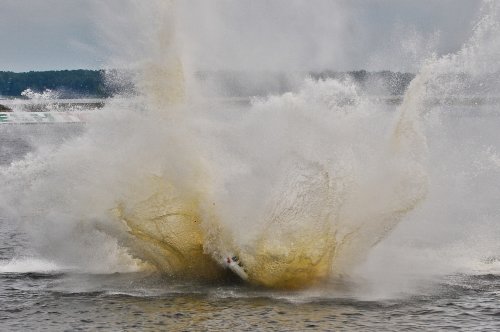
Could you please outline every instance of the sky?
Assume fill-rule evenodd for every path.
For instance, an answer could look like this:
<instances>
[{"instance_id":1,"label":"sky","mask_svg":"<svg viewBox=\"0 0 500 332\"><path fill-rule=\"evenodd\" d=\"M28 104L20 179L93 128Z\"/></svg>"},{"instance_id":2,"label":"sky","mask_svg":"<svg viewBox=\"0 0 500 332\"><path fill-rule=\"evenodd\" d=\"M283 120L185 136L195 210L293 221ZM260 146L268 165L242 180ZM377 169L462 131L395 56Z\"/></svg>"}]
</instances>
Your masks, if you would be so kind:
<instances>
[{"instance_id":1,"label":"sky","mask_svg":"<svg viewBox=\"0 0 500 332\"><path fill-rule=\"evenodd\" d=\"M259 0L243 1L221 0L184 0L177 3L176 22L182 51L194 67L204 70L349 70L353 69L415 71L421 61L433 53L444 54L457 51L471 34L474 22L478 19L481 0L302 0ZM52 70L85 68L94 69L107 67L119 51L111 50L107 30L117 28L109 22L119 19L132 25L123 30L122 37L132 48L135 42L129 35L130 29L143 29L150 22L146 16L137 21L137 10L130 10L124 3L133 2L136 6L152 6L155 1L121 0L0 0L0 71ZM104 1L108 10L103 10ZM114 35L121 35L119 29Z\"/></svg>"}]
</instances>

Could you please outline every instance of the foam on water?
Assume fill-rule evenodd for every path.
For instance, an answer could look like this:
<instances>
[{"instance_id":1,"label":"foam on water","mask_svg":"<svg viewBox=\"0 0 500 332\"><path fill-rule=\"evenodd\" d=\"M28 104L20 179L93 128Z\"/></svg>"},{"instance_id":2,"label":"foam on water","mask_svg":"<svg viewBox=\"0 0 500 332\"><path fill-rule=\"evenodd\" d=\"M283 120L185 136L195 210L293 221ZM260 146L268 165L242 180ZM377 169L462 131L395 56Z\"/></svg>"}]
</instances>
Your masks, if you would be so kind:
<instances>
[{"instance_id":1,"label":"foam on water","mask_svg":"<svg viewBox=\"0 0 500 332\"><path fill-rule=\"evenodd\" d=\"M49 273L60 271L63 269L53 262L42 259L28 258L20 259L14 259L6 261L4 260L0 261L0 273L26 273L30 272Z\"/></svg>"}]
</instances>

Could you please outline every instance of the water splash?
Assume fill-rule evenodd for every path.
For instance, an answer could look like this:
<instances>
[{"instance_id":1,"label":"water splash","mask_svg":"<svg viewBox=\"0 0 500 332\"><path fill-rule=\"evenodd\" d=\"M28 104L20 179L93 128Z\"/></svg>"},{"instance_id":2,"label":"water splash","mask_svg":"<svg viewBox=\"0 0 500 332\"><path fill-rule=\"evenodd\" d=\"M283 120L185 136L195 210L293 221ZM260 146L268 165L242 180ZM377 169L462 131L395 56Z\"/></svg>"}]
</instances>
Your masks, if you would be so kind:
<instances>
[{"instance_id":1,"label":"water splash","mask_svg":"<svg viewBox=\"0 0 500 332\"><path fill-rule=\"evenodd\" d=\"M51 100L56 99L59 97L58 93L52 90L48 89L46 89L42 92L36 92L30 89L27 89L21 92L21 96L23 96L31 100Z\"/></svg>"},{"instance_id":2,"label":"water splash","mask_svg":"<svg viewBox=\"0 0 500 332\"><path fill-rule=\"evenodd\" d=\"M154 267L168 274L200 278L217 278L226 274L222 262L227 255L239 255L252 283L273 287L297 288L319 283L333 276L350 273L383 238L427 197L429 182L427 168L428 148L421 122L432 98L444 101L461 87L455 73L485 71L483 59L492 60L491 46L484 45L486 36L494 36L497 9L493 3L487 19L478 25L470 42L458 54L429 60L411 84L395 114L386 112L388 106L372 101L350 80L306 80L297 92L255 100L245 109L218 102L204 103L198 100L174 32L172 2L153 1L147 7L131 0L127 5L141 24L148 23L138 39L143 47L123 57L129 63L128 68L138 73L133 80L140 95L126 104L112 101L91 121L83 135L58 147L40 149L23 160L1 169L3 206L12 219L25 223L39 253L56 261L89 269L126 266Z\"/></svg>"},{"instance_id":3,"label":"water splash","mask_svg":"<svg viewBox=\"0 0 500 332\"><path fill-rule=\"evenodd\" d=\"M170 170L160 170L156 176L142 178L131 191L144 193L121 201L116 211L118 216L141 243L140 253L168 273L211 276L227 255L238 254L252 282L272 287L301 287L319 282L334 273L343 273L394 227L404 214L412 209L425 194L425 176L421 174L420 160L412 153L407 159L388 147L388 142L378 137L380 128L367 134L368 124L373 124L376 105L361 96L352 82L307 80L301 92L256 101L242 120L227 130L223 138L214 136L214 119L204 118L203 128L195 127L204 137L189 136L189 131L169 142L175 146L181 145L183 158L188 155L195 158L180 166L189 169L189 176ZM186 104L181 111L192 112L203 105ZM406 136L411 137L417 129L408 125L398 133L410 131ZM167 160L178 159L179 155L162 152ZM187 127L192 126L194 121L185 115ZM400 144L412 148L399 137ZM227 148L234 149L235 153L225 153ZM186 150L200 145L197 151ZM248 141L256 135L258 141Z\"/></svg>"}]
</instances>

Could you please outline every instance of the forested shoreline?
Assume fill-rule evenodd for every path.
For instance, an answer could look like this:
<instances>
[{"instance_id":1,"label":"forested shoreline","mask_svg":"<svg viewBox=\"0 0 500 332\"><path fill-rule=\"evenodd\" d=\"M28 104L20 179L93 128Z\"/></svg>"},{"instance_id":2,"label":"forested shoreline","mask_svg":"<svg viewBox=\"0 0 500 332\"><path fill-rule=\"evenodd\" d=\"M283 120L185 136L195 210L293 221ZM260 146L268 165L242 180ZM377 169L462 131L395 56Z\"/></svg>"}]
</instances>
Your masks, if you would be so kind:
<instances>
[{"instance_id":1,"label":"forested shoreline","mask_svg":"<svg viewBox=\"0 0 500 332\"><path fill-rule=\"evenodd\" d=\"M29 89L35 92L42 92L48 89L57 92L56 97L61 98L106 98L123 91L133 92L132 74L126 72L98 70L80 70L40 71L34 71L19 73L4 71L0 71L0 97L15 98L23 97L22 92ZM250 73L235 71L218 71L208 72L197 72L197 76L203 81L215 82L227 96L248 96L269 93L280 93L291 89L289 81L290 74L275 72ZM324 71L319 72L299 73L299 76L309 76L315 79L335 78L340 79L351 79L363 88L374 85L374 81L379 90L391 95L401 95L406 89L410 82L414 78L414 74L385 71L371 72L361 70L346 72ZM120 80L106 80L110 77L120 77Z\"/></svg>"},{"instance_id":2,"label":"forested shoreline","mask_svg":"<svg viewBox=\"0 0 500 332\"><path fill-rule=\"evenodd\" d=\"M105 83L104 71L100 70L62 70L60 71L33 71L20 73L8 72L0 72L0 96L9 97L21 97L21 93L28 89L38 92L42 92L47 89L60 92L60 96L65 98L70 97L93 97L102 98L110 95Z\"/></svg>"}]
</instances>

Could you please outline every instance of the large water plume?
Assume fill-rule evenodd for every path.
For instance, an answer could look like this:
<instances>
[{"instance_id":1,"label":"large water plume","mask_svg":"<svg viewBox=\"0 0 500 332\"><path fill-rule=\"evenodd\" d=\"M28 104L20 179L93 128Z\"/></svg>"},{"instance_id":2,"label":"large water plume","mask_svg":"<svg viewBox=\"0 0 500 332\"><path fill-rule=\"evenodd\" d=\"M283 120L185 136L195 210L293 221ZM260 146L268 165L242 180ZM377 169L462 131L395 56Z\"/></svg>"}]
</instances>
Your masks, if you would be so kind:
<instances>
[{"instance_id":1,"label":"large water plume","mask_svg":"<svg viewBox=\"0 0 500 332\"><path fill-rule=\"evenodd\" d=\"M410 86L396 112L387 112L388 106L369 97L352 80L305 80L295 92L253 100L248 108L198 97L198 90L175 33L175 9L173 3L165 1L138 2L131 1L120 7L133 13L134 21L118 22L108 35L114 47L123 51L114 63L124 65L136 74L133 79L138 94L125 103L111 100L105 108L90 121L84 134L59 146L43 146L2 170L2 206L10 218L24 224L38 253L65 266L90 271L108 271L155 268L169 274L201 278L215 278L225 273L221 264L227 255L239 255L252 283L273 287L302 287L320 282L332 276L350 273L383 238L426 198L428 186L426 138L421 128L421 114L430 108L429 104L442 102L468 88L460 86L462 72L482 74L493 65L496 37L498 6L491 3L485 7L486 15L469 43L458 54L429 60ZM117 32L124 28L139 41L139 49L119 47Z\"/></svg>"}]
</instances>

